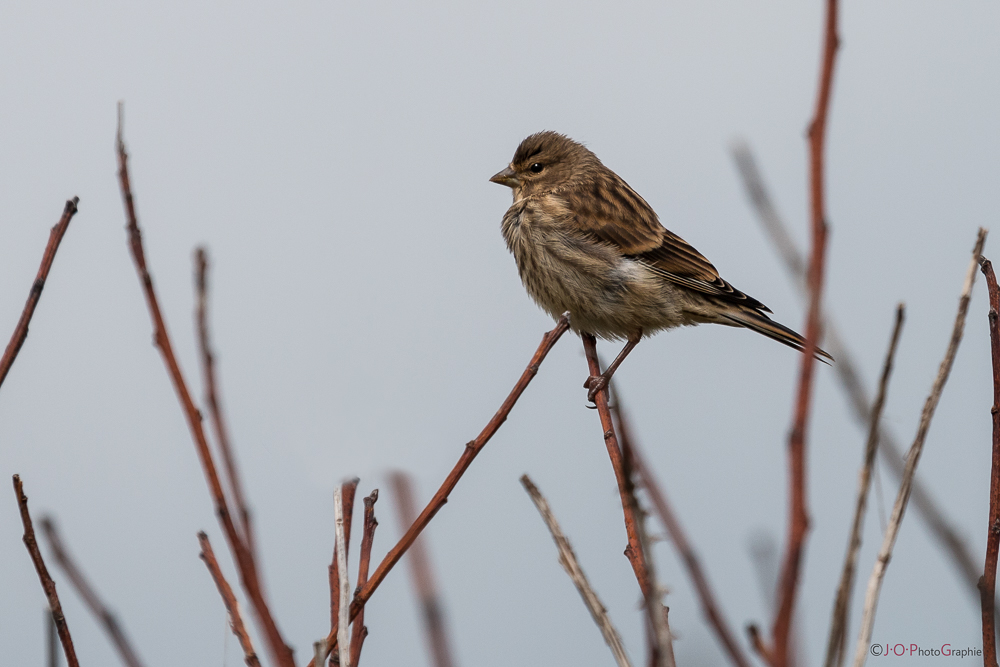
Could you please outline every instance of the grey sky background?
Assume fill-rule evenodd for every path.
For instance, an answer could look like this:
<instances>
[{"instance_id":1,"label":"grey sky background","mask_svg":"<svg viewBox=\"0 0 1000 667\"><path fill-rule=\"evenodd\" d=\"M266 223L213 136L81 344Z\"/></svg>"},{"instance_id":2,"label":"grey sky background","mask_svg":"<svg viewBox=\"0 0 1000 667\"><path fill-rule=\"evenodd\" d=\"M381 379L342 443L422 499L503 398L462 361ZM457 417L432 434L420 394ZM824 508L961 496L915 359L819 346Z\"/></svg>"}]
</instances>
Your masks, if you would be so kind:
<instances>
[{"instance_id":1,"label":"grey sky background","mask_svg":"<svg viewBox=\"0 0 1000 667\"><path fill-rule=\"evenodd\" d=\"M397 467L414 473L424 502L499 405L551 323L526 297L498 230L511 193L489 182L527 133L552 128L585 142L654 206L664 224L709 257L727 280L771 306L780 321L801 331L804 310L755 220L728 153L731 140L744 136L754 149L778 205L802 243L807 239L806 129L815 95L822 21L821 2L458 3L431 0L419 3L3 3L0 22L0 337L14 329L47 238L68 197L82 198L18 360L0 392L0 479L21 473L35 517L53 513L80 564L115 611L148 664L239 665L221 601L198 555L197 530L208 530L231 581L236 580L185 423L151 336L150 321L126 246L113 149L115 103L124 99L133 183L150 266L184 371L197 396L202 395L193 334L192 248L204 242L212 255L212 319L225 405L255 513L271 607L301 661L329 627L327 571L333 540L332 487L346 476L361 476L360 492L382 488L374 553L379 559L399 535L384 473ZM909 312L884 418L907 444L945 348L977 226L993 226L1000 204L1000 45L996 2L845 2L828 144L830 239L827 303L873 384L888 340L895 303L904 300ZM625 557L621 509L596 414L585 407L586 366L577 337L567 336L426 532L461 665L610 664L612 658L556 558L555 548L517 478L528 471L546 495L637 662L645 654L637 588ZM756 534L785 541L786 443L799 356L751 332L706 326L660 335L641 344L617 376L638 435L702 558L733 626L771 622L747 548ZM988 489L991 387L985 289L975 288L967 332L928 440L919 473L979 554L984 552ZM819 664L850 519L864 436L852 423L830 368L820 368L809 445L811 531L799 603L806 664ZM873 638L878 643L978 645L978 606L910 511L889 568ZM13 493L0 493L0 652L6 665L43 663L43 596L23 544ZM406 569L396 569L367 607L366 665L427 664ZM714 665L724 661L669 543L655 548L681 665ZM83 665L117 664L109 644L60 575L63 603ZM875 501L864 534L850 641L856 636L859 601L881 537ZM882 472L886 506L895 496L895 480Z\"/></svg>"}]
</instances>

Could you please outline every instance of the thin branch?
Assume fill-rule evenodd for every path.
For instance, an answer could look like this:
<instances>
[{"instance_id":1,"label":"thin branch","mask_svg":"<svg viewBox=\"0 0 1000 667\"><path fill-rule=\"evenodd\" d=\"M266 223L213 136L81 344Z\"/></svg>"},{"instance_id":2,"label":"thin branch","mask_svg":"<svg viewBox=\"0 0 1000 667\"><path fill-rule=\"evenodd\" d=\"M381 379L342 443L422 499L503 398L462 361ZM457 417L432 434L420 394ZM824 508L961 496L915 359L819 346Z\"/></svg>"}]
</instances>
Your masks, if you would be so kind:
<instances>
[{"instance_id":1,"label":"thin branch","mask_svg":"<svg viewBox=\"0 0 1000 667\"><path fill-rule=\"evenodd\" d=\"M122 135L122 107L120 103L116 144L119 167L119 178L126 215L130 249L144 293L154 328L154 342L160 351L188 423L213 500L215 509L240 575L241 583L251 602L261 626L274 662L282 667L294 667L292 651L285 643L263 596L255 564L237 530L229 510L202 424L201 413L194 404L173 351L151 278L147 268L141 234L138 224L127 165L128 157Z\"/></svg>"},{"instance_id":2,"label":"thin branch","mask_svg":"<svg viewBox=\"0 0 1000 667\"><path fill-rule=\"evenodd\" d=\"M935 410L948 377L963 334L966 316L976 273L976 267L984 245L987 233L985 229L980 228L965 279L950 342L929 395L923 408L917 433L908 453L904 473L883 542L868 582L861 627L855 653L854 667L862 667L867 657L881 586L910 495L912 481Z\"/></svg>"},{"instance_id":3,"label":"thin branch","mask_svg":"<svg viewBox=\"0 0 1000 667\"><path fill-rule=\"evenodd\" d=\"M374 514L374 505L378 498L378 490L374 489L369 496L364 498L364 519L363 532L360 550L357 589L363 587L367 580L369 571L371 551L373 543L375 530L378 524ZM363 643L368 634L367 628L364 624L364 607L363 605L353 622L350 647L351 651L350 664L354 667L358 666Z\"/></svg>"},{"instance_id":4,"label":"thin branch","mask_svg":"<svg viewBox=\"0 0 1000 667\"><path fill-rule=\"evenodd\" d=\"M23 490L23 485L19 476L16 473L13 477L13 484L24 529L23 541L33 562L48 602L49 608L65 653L68 667L79 667L75 651L66 620L63 614L56 589L56 585L49 573L37 544L36 538L28 508L28 499Z\"/></svg>"},{"instance_id":5,"label":"thin branch","mask_svg":"<svg viewBox=\"0 0 1000 667\"><path fill-rule=\"evenodd\" d=\"M240 615L239 606L232 589L224 577L213 551L206 532L198 532L198 538L201 549L200 557L205 563L214 581L223 600L229 616L231 629L238 640L244 653L244 661L248 667L260 667L260 661L253 647L251 640Z\"/></svg>"},{"instance_id":6,"label":"thin branch","mask_svg":"<svg viewBox=\"0 0 1000 667\"><path fill-rule=\"evenodd\" d=\"M608 405L608 396L606 386L595 395L595 402L604 431L603 436L615 474L621 499L628 543L625 553L632 567L644 598L653 593L644 561L644 555L636 527L636 518L633 505L629 502L627 486L632 482L627 478L620 448ZM591 377L601 375L601 369L596 350L596 339L591 335L585 333L582 337Z\"/></svg>"},{"instance_id":7,"label":"thin branch","mask_svg":"<svg viewBox=\"0 0 1000 667\"><path fill-rule=\"evenodd\" d=\"M331 627L331 636L335 636L339 621L340 597L340 577L338 563L338 550L335 542L331 563L328 569L330 591ZM341 492L344 508L345 552L349 554L349 549L353 512L356 490L360 480L356 477L341 484ZM327 644L331 641L328 637Z\"/></svg>"},{"instance_id":8,"label":"thin branch","mask_svg":"<svg viewBox=\"0 0 1000 667\"><path fill-rule=\"evenodd\" d=\"M1000 308L1000 291L991 262L980 256L981 269L987 282L990 306L988 316L990 335L993 378L992 435L992 463L986 555L984 573L979 582L981 600L984 667L997 667L996 638L994 621L997 565L1000 554L1000 329L998 325L998 312Z\"/></svg>"},{"instance_id":9,"label":"thin branch","mask_svg":"<svg viewBox=\"0 0 1000 667\"><path fill-rule=\"evenodd\" d=\"M339 581L339 612L338 616L337 637L339 648L339 664L343 667L350 667L348 635L348 605L349 595L348 590L347 555L343 495L340 487L335 487L334 492L336 547Z\"/></svg>"},{"instance_id":10,"label":"thin branch","mask_svg":"<svg viewBox=\"0 0 1000 667\"><path fill-rule=\"evenodd\" d=\"M847 551L833 609L825 666L830 667L839 667L846 656L847 619L858 555L862 544L861 534L867 507L867 500L879 439L880 422L897 347L904 321L905 307L901 302L897 307L895 323L884 363L877 394L872 410L872 416L859 483L854 517L849 537Z\"/></svg>"},{"instance_id":11,"label":"thin branch","mask_svg":"<svg viewBox=\"0 0 1000 667\"><path fill-rule=\"evenodd\" d=\"M673 649L673 640L668 621L668 610L662 602L662 589L656 576L655 555L652 549L652 544L645 527L647 514L640 503L636 491L634 480L638 473L634 452L627 442L621 440L622 465L626 484L626 492L629 504L636 519L635 527L643 553L643 558L652 594L646 596L645 601L647 613L647 629L649 633L649 644L651 649L649 664L653 667L677 667Z\"/></svg>"},{"instance_id":12,"label":"thin branch","mask_svg":"<svg viewBox=\"0 0 1000 667\"><path fill-rule=\"evenodd\" d=\"M605 386L595 395L594 400L604 432L603 435L615 475L621 499L628 544L624 552L631 564L647 607L649 620L657 639L657 654L661 665L666 665L672 658L672 648L668 638L670 633L662 627L666 620L666 614L649 570L639 524L642 519L634 494L634 488L631 476L630 461L626 460L619 445L608 404L608 390ZM601 375L601 367L596 348L596 338L588 333L581 335L591 377Z\"/></svg>"},{"instance_id":13,"label":"thin branch","mask_svg":"<svg viewBox=\"0 0 1000 667\"><path fill-rule=\"evenodd\" d=\"M679 521L668 503L667 498L636 440L632 436L630 424L623 406L621 397L612 381L609 386L614 407L610 408L617 418L619 439L624 451L631 451L635 467L657 513L693 582L705 616L735 667L750 667L751 663L739 645L717 601L698 557Z\"/></svg>"},{"instance_id":14,"label":"thin branch","mask_svg":"<svg viewBox=\"0 0 1000 667\"><path fill-rule=\"evenodd\" d=\"M808 268L809 306L805 329L805 343L792 428L788 443L790 494L787 544L780 577L777 611L772 628L772 667L784 667L788 664L792 621L805 540L809 525L806 492L806 436L811 405L815 363L814 354L822 335L821 302L826 254L827 227L824 182L825 171L824 154L835 58L838 47L837 22L838 0L827 0L827 9L822 64L814 117L809 129L811 217L812 250Z\"/></svg>"},{"instance_id":15,"label":"thin branch","mask_svg":"<svg viewBox=\"0 0 1000 667\"><path fill-rule=\"evenodd\" d=\"M414 541L407 555L412 584L420 604L421 615L432 663L436 667L452 667L454 662L440 599L423 537ZM411 477L402 472L393 472L390 477L399 523L403 531L417 520Z\"/></svg>"},{"instance_id":16,"label":"thin branch","mask_svg":"<svg viewBox=\"0 0 1000 667\"><path fill-rule=\"evenodd\" d=\"M124 664L130 667L141 667L142 663L137 653L130 643L115 616L100 599L96 592L86 579L67 551L52 519L48 517L43 517L40 524L49 543L50 549L55 560L65 573L92 614L96 617L107 633L115 646Z\"/></svg>"},{"instance_id":17,"label":"thin branch","mask_svg":"<svg viewBox=\"0 0 1000 667\"><path fill-rule=\"evenodd\" d=\"M578 562L576 556L570 543L563 533L546 500L526 473L519 478L523 486L538 510L550 532L559 552L559 562L574 583L594 621L600 630L619 667L631 667L619 633L608 616L606 609L593 589Z\"/></svg>"},{"instance_id":18,"label":"thin branch","mask_svg":"<svg viewBox=\"0 0 1000 667\"><path fill-rule=\"evenodd\" d=\"M362 605L366 603L388 573L406 552L420 533L446 502L449 495L475 458L504 422L518 399L536 374L542 362L550 350L569 327L569 313L564 313L552 330L546 333L525 370L497 412L475 439L467 443L457 463L417 519L384 558L364 587L356 593L350 609L350 617L354 618ZM332 633L328 640L329 650L333 650L335 638ZM315 667L312 662L306 667Z\"/></svg>"},{"instance_id":19,"label":"thin branch","mask_svg":"<svg viewBox=\"0 0 1000 667\"><path fill-rule=\"evenodd\" d=\"M226 422L219 403L217 380L215 370L215 358L210 339L208 320L208 262L207 253L204 247L198 247L195 253L195 277L197 296L196 319L202 369L205 386L205 400L209 413L215 437L226 471L230 492L235 505L239 512L240 521L237 527L240 531L249 557L255 567L258 561L251 517L230 439Z\"/></svg>"},{"instance_id":20,"label":"thin branch","mask_svg":"<svg viewBox=\"0 0 1000 667\"><path fill-rule=\"evenodd\" d=\"M807 288L804 261L771 201L749 149L745 144L737 143L733 148L734 157L747 190L760 220L785 263L793 284L804 292ZM931 534L954 565L978 602L980 594L976 584L981 573L969 542L956 530L954 522L948 519L919 479L913 479L912 500ZM832 317L825 315L825 338L836 361L834 368L857 424L866 430L871 422L871 399L861 380L861 374L852 354L839 334ZM879 451L882 458L898 479L902 477L904 466L901 446L891 431L883 429L880 435ZM1000 622L1000 610L994 617Z\"/></svg>"},{"instance_id":21,"label":"thin branch","mask_svg":"<svg viewBox=\"0 0 1000 667\"><path fill-rule=\"evenodd\" d=\"M44 251L41 263L20 318L2 357L0 357L0 385L2 385L28 335L29 324L39 300L60 243L68 228L70 221L77 211L78 197L74 197L66 202L62 216L58 223L51 229L49 240Z\"/></svg>"}]
</instances>

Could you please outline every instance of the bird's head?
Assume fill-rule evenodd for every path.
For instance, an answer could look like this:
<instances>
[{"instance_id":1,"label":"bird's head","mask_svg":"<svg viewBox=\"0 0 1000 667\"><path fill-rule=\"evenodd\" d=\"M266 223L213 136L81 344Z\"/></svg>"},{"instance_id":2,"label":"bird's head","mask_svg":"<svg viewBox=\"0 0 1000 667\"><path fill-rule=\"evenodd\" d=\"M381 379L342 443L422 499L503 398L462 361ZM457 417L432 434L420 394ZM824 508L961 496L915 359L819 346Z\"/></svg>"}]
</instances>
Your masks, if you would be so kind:
<instances>
[{"instance_id":1,"label":"bird's head","mask_svg":"<svg viewBox=\"0 0 1000 667\"><path fill-rule=\"evenodd\" d=\"M520 143L509 166L493 176L490 181L513 188L515 200L535 193L549 191L587 178L594 170L601 168L601 163L593 153L581 144L564 135L549 130L530 135Z\"/></svg>"}]
</instances>

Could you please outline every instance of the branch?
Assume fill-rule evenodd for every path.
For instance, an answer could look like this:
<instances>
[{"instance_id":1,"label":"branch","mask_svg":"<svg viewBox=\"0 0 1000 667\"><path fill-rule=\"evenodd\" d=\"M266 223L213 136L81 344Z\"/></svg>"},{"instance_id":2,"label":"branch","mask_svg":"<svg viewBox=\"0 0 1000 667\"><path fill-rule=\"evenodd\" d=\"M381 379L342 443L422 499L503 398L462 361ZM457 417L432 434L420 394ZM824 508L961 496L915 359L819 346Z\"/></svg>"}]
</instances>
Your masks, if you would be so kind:
<instances>
[{"instance_id":1,"label":"branch","mask_svg":"<svg viewBox=\"0 0 1000 667\"><path fill-rule=\"evenodd\" d=\"M810 298L805 330L805 342L793 423L788 444L790 483L790 497L787 545L779 580L778 609L772 628L772 647L773 667L784 667L788 664L789 642L804 544L809 526L809 518L806 506L806 436L812 396L814 369L814 354L821 336L821 300L824 275L827 228L824 183L824 150L835 60L839 39L837 33L838 0L828 0L821 72L814 117L809 130L812 252L809 263L808 276Z\"/></svg>"},{"instance_id":2,"label":"branch","mask_svg":"<svg viewBox=\"0 0 1000 667\"><path fill-rule=\"evenodd\" d=\"M357 589L363 587L367 580L369 571L370 559L375 530L379 524L374 515L374 505L378 498L378 490L374 489L369 496L364 498L364 522L359 561L359 570L357 582ZM354 667L358 665L363 644L368 633L367 628L364 624L364 606L362 606L354 621L352 626L350 665Z\"/></svg>"},{"instance_id":3,"label":"branch","mask_svg":"<svg viewBox=\"0 0 1000 667\"><path fill-rule=\"evenodd\" d=\"M195 252L197 301L196 316L198 338L205 386L205 402L208 408L217 444L225 466L231 495L239 513L240 521L237 527L242 533L242 537L250 560L255 566L258 561L251 518L225 420L219 404L215 367L215 358L210 339L207 314L208 290L207 274L208 270L208 261L206 249L200 246Z\"/></svg>"},{"instance_id":4,"label":"branch","mask_svg":"<svg viewBox=\"0 0 1000 667\"><path fill-rule=\"evenodd\" d=\"M734 157L760 221L764 226L783 259L794 285L804 290L807 286L803 259L774 208L749 149L745 144L739 143L733 147ZM937 541L938 545L951 560L978 602L980 595L977 586L978 579L981 573L968 543L945 515L920 481L914 478L912 489L912 499L931 534ZM832 318L828 314L825 318L826 339L830 350L837 361L834 368L857 424L867 431L871 419L871 400L861 380L861 374L852 354L839 334ZM899 479L903 475L904 463L899 443L889 430L882 429L879 450L884 461ZM1000 619L1000 611L994 618Z\"/></svg>"},{"instance_id":5,"label":"branch","mask_svg":"<svg viewBox=\"0 0 1000 667\"><path fill-rule=\"evenodd\" d=\"M504 422L516 402L532 379L537 373L540 365L550 350L569 327L569 313L564 313L553 330L546 333L525 370L497 412L475 439L467 443L459 460L417 519L384 558L374 573L362 589L356 593L350 609L350 617L354 618L363 604L367 602L385 577L412 544L419 534L447 501L449 495L475 458ZM332 633L328 638L329 651L333 650L335 638ZM311 661L307 667L315 667Z\"/></svg>"},{"instance_id":6,"label":"branch","mask_svg":"<svg viewBox=\"0 0 1000 667\"><path fill-rule=\"evenodd\" d=\"M679 521L673 512L659 483L636 441L631 436L631 428L623 408L621 397L612 381L610 385L613 406L612 411L617 418L619 438L624 450L631 452L636 469L657 513L688 572L693 582L707 620L733 663L737 667L750 667L751 663L738 644L719 606L696 552L691 545Z\"/></svg>"},{"instance_id":7,"label":"branch","mask_svg":"<svg viewBox=\"0 0 1000 667\"><path fill-rule=\"evenodd\" d=\"M963 334L965 321L976 272L976 267L986 239L986 230L980 228L966 275L950 342L929 395L923 408L917 433L908 453L903 477L879 554L868 582L861 628L857 642L854 663L855 667L863 667L867 655L881 586L908 501L914 474L933 415L948 377Z\"/></svg>"},{"instance_id":8,"label":"branch","mask_svg":"<svg viewBox=\"0 0 1000 667\"><path fill-rule=\"evenodd\" d=\"M51 229L49 240L44 251L41 263L20 318L9 342L0 361L0 385L2 385L12 365L27 337L29 324L40 297L60 243L68 228L70 221L77 211L78 196L66 202L62 216L58 223Z\"/></svg>"},{"instance_id":9,"label":"branch","mask_svg":"<svg viewBox=\"0 0 1000 667\"><path fill-rule=\"evenodd\" d=\"M633 451L626 441L621 441L621 449L624 475L627 482L626 487L628 501L636 518L636 532L641 546L652 595L646 596L645 601L647 613L647 626L648 642L651 650L649 660L650 666L667 667L677 667L673 649L673 640L668 621L668 609L662 602L662 589L656 576L655 555L645 525L647 513L641 506L636 493L635 477L638 473Z\"/></svg>"},{"instance_id":10,"label":"branch","mask_svg":"<svg viewBox=\"0 0 1000 667\"><path fill-rule=\"evenodd\" d=\"M214 503L215 509L240 575L241 583L251 602L266 639L274 662L282 667L294 667L291 649L285 644L264 599L253 559L238 532L228 508L221 484L203 428L201 415L192 399L173 351L150 275L147 268L141 234L137 220L127 164L128 157L122 135L122 107L120 103L116 144L119 167L119 178L126 215L130 249L145 296L154 328L154 341L160 351L186 417Z\"/></svg>"},{"instance_id":11,"label":"branch","mask_svg":"<svg viewBox=\"0 0 1000 667\"><path fill-rule=\"evenodd\" d=\"M1000 290L990 261L980 256L981 268L987 283L990 307L988 315L990 334L994 392L992 415L992 469L990 490L989 519L984 573L979 582L981 598L984 666L997 667L995 624L994 625L997 564L1000 553L1000 331L998 327L998 312L1000 308Z\"/></svg>"},{"instance_id":12,"label":"branch","mask_svg":"<svg viewBox=\"0 0 1000 667\"><path fill-rule=\"evenodd\" d=\"M442 606L430 564L430 560L422 538L418 538L407 553L412 585L420 603L422 620L433 665L437 667L450 667L454 664L451 647L445 625ZM414 497L410 476L402 472L393 472L390 477L400 527L404 530L415 522L416 516Z\"/></svg>"},{"instance_id":13,"label":"branch","mask_svg":"<svg viewBox=\"0 0 1000 667\"><path fill-rule=\"evenodd\" d=\"M631 667L619 634L610 619L604 606L590 584L578 561L570 543L563 533L546 500L527 474L523 474L520 480L545 522L556 544L559 554L559 562L574 583L594 621L599 628L619 667Z\"/></svg>"},{"instance_id":14,"label":"branch","mask_svg":"<svg viewBox=\"0 0 1000 667\"><path fill-rule=\"evenodd\" d=\"M350 667L348 636L348 594L347 549L345 532L345 522L344 501L341 487L335 487L334 492L336 549L339 578L338 590L339 594L337 637L339 648L339 664L343 667Z\"/></svg>"},{"instance_id":15,"label":"branch","mask_svg":"<svg viewBox=\"0 0 1000 667\"><path fill-rule=\"evenodd\" d=\"M608 392L605 386L595 395L594 400L604 432L603 434L620 493L628 542L625 553L630 562L646 603L651 626L656 632L658 654L661 660L671 660L672 648L667 638L669 631L664 629L665 613L648 566L639 523L642 519L634 495L634 488L631 477L632 470L619 445L608 405ZM591 377L601 375L600 361L597 354L595 337L589 333L581 335Z\"/></svg>"},{"instance_id":16,"label":"branch","mask_svg":"<svg viewBox=\"0 0 1000 667\"><path fill-rule=\"evenodd\" d=\"M328 569L329 584L330 588L331 631L326 644L330 644L330 637L335 637L339 621L340 597L340 577L338 563L338 550L335 542L331 563ZM359 479L356 477L341 484L341 495L343 500L344 510L345 554L349 553L349 541L350 541L354 502Z\"/></svg>"},{"instance_id":17,"label":"branch","mask_svg":"<svg viewBox=\"0 0 1000 667\"><path fill-rule=\"evenodd\" d=\"M129 667L141 667L142 662L126 637L115 616L103 603L70 556L64 545L53 521L48 517L42 517L41 525L56 563L61 567L86 605L108 633L122 660Z\"/></svg>"},{"instance_id":18,"label":"branch","mask_svg":"<svg viewBox=\"0 0 1000 667\"><path fill-rule=\"evenodd\" d=\"M38 547L28 507L28 499L23 490L23 485L19 476L15 474L12 479L24 529L23 540L35 567L47 599L52 618L56 626L69 667L79 667L73 644L57 593L55 584L48 571Z\"/></svg>"},{"instance_id":19,"label":"branch","mask_svg":"<svg viewBox=\"0 0 1000 667\"><path fill-rule=\"evenodd\" d=\"M251 640L242 620L239 610L239 606L231 587L225 579L213 552L206 532L199 532L198 537L201 550L200 557L205 563L216 585L225 605L229 616L231 628L238 640L244 652L244 659L247 667L260 667L259 659L252 645Z\"/></svg>"},{"instance_id":20,"label":"branch","mask_svg":"<svg viewBox=\"0 0 1000 667\"><path fill-rule=\"evenodd\" d=\"M885 401L889 379L892 371L894 358L903 324L905 311L904 305L900 303L897 308L895 323L883 368L875 402L872 409L872 416L858 488L855 513L848 542L848 547L836 596L833 610L825 663L826 667L837 667L841 665L846 654L847 619L858 555L862 544L861 533L863 527L871 476L874 465L879 439L880 420Z\"/></svg>"}]
</instances>

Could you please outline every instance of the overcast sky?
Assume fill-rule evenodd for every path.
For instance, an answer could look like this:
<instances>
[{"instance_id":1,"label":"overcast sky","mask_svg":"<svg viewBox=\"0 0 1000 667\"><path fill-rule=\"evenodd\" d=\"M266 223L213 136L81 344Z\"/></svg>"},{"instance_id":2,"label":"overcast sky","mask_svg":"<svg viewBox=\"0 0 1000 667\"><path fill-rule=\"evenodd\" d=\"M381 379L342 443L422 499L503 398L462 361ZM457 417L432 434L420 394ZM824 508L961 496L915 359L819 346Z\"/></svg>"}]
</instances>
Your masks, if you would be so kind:
<instances>
[{"instance_id":1,"label":"overcast sky","mask_svg":"<svg viewBox=\"0 0 1000 667\"><path fill-rule=\"evenodd\" d=\"M134 189L151 269L178 355L196 396L202 396L192 321L191 250L206 243L212 259L212 319L224 400L255 515L271 609L301 662L329 628L327 572L333 541L332 488L344 477L360 475L360 493L382 488L374 553L379 559L399 535L385 473L410 470L424 502L499 405L552 321L527 298L498 229L511 192L486 180L506 165L522 137L545 128L582 140L650 202L665 225L709 257L728 281L770 306L781 323L803 329L802 305L747 203L728 148L740 136L752 145L780 210L802 244L807 240L806 129L814 104L822 25L822 2L634 2L206 3L5 2L0 10L0 338L15 326L49 233L69 196L81 198L17 363L0 391L0 481L20 472L35 516L55 515L67 542L150 665L240 665L215 587L198 557L197 530L208 530L231 582L236 580L182 413L152 340L148 314L126 245L113 148L116 103L123 99ZM899 300L909 308L885 420L907 445L946 346L977 226L992 227L1000 207L1000 45L996 2L845 2L828 140L830 239L827 303L873 387ZM645 655L637 588L627 561L620 503L595 412L586 409L586 366L577 336L563 337L516 408L426 531L460 665L610 664L611 656L557 560L554 546L517 477L527 471L547 496L638 665ZM785 540L786 446L799 355L752 332L708 325L659 335L641 344L616 376L639 437L700 554L732 626L771 620L747 546L755 539ZM985 289L978 282L966 334L926 446L919 473L980 558L986 536L991 392ZM821 661L864 443L829 367L820 367L809 444L811 531L800 597L803 649L813 666ZM965 647L980 643L978 604L911 511L905 520L883 591L873 642ZM0 655L12 666L43 663L44 597L24 548L13 493L0 493ZM428 664L405 567L392 572L367 607L366 665ZM724 660L670 543L655 549L681 665L716 665ZM83 665L117 664L111 646L58 572L63 604ZM870 503L850 640L855 639L860 599L879 541L878 500ZM880 494L890 506L897 481L883 469Z\"/></svg>"}]
</instances>

